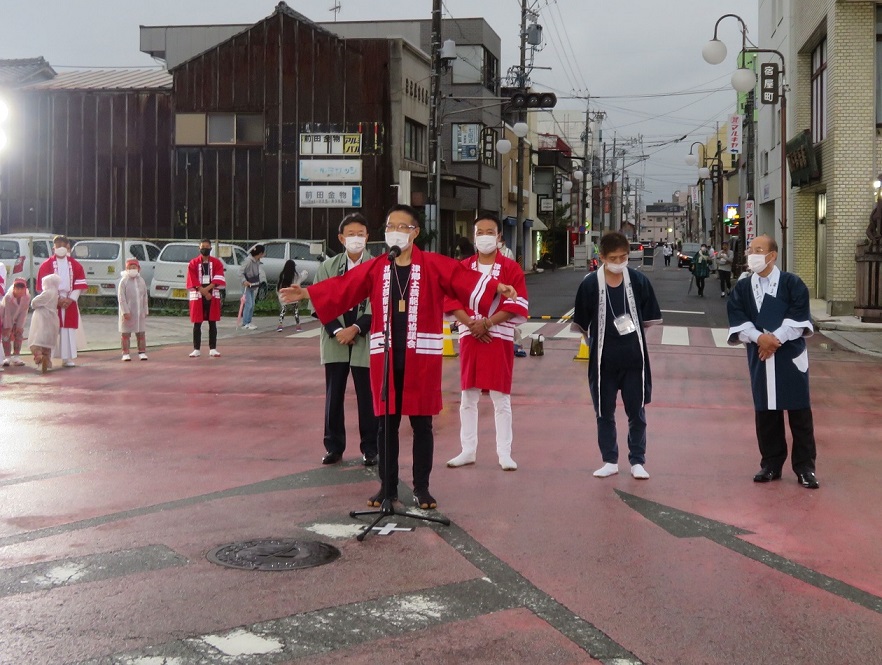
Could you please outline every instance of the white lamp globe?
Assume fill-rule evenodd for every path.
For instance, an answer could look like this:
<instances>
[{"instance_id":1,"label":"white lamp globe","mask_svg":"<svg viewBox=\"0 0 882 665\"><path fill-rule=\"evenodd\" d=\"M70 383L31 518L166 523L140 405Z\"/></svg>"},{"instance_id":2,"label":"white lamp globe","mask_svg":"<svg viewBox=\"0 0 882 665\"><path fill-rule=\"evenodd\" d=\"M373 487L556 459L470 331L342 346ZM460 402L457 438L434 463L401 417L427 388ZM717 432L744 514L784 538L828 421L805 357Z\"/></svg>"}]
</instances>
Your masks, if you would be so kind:
<instances>
[{"instance_id":1,"label":"white lamp globe","mask_svg":"<svg viewBox=\"0 0 882 665\"><path fill-rule=\"evenodd\" d=\"M698 170L699 178L704 179L706 179L710 177L710 172L709 168L705 167L703 167Z\"/></svg>"},{"instance_id":2,"label":"white lamp globe","mask_svg":"<svg viewBox=\"0 0 882 665\"><path fill-rule=\"evenodd\" d=\"M584 175L583 171L579 169L578 169L574 171L573 171L572 175L575 180L580 181L583 179Z\"/></svg>"},{"instance_id":3,"label":"white lamp globe","mask_svg":"<svg viewBox=\"0 0 882 665\"><path fill-rule=\"evenodd\" d=\"M512 130L515 135L519 138L524 138L527 134L529 130L527 123L523 122L518 122L513 126Z\"/></svg>"},{"instance_id":4,"label":"white lamp globe","mask_svg":"<svg viewBox=\"0 0 882 665\"><path fill-rule=\"evenodd\" d=\"M702 57L708 64L717 65L721 63L726 59L727 49L723 42L717 39L711 39L702 49Z\"/></svg>"},{"instance_id":5,"label":"white lamp globe","mask_svg":"<svg viewBox=\"0 0 882 665\"><path fill-rule=\"evenodd\" d=\"M562 188L563 192L567 193L571 191L573 187L573 182L570 180L564 180L562 184Z\"/></svg>"},{"instance_id":6,"label":"white lamp globe","mask_svg":"<svg viewBox=\"0 0 882 665\"><path fill-rule=\"evenodd\" d=\"M754 89L756 82L756 75L752 70L744 68L739 68L732 74L731 83L732 87L739 93L746 93Z\"/></svg>"},{"instance_id":7,"label":"white lamp globe","mask_svg":"<svg viewBox=\"0 0 882 665\"><path fill-rule=\"evenodd\" d=\"M689 166L693 166L697 165L698 159L696 155L690 152L690 153L686 155L684 159L686 164Z\"/></svg>"},{"instance_id":8,"label":"white lamp globe","mask_svg":"<svg viewBox=\"0 0 882 665\"><path fill-rule=\"evenodd\" d=\"M875 190L879 190L882 186L882 175L879 175L873 182L873 189Z\"/></svg>"},{"instance_id":9,"label":"white lamp globe","mask_svg":"<svg viewBox=\"0 0 882 665\"><path fill-rule=\"evenodd\" d=\"M500 154L504 155L509 153L512 148L511 142L507 139L499 139L496 144L496 151Z\"/></svg>"}]
</instances>

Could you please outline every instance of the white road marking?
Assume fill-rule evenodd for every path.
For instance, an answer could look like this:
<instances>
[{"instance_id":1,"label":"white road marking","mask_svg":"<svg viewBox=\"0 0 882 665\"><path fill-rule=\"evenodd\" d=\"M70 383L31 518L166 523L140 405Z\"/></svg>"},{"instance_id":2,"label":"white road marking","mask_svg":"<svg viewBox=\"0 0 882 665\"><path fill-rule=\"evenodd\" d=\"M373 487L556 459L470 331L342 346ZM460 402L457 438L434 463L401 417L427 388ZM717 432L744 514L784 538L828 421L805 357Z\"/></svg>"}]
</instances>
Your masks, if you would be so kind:
<instances>
[{"instance_id":1,"label":"white road marking","mask_svg":"<svg viewBox=\"0 0 882 665\"><path fill-rule=\"evenodd\" d=\"M375 526L371 528L379 533L376 535L388 536L395 532L406 532L413 531L413 528L398 527L396 523L389 523L381 527Z\"/></svg>"},{"instance_id":2,"label":"white road marking","mask_svg":"<svg viewBox=\"0 0 882 665\"><path fill-rule=\"evenodd\" d=\"M263 637L245 630L240 629L224 635L209 635L202 638L202 640L228 656L241 656L274 653L282 650L284 646L279 640Z\"/></svg>"},{"instance_id":3,"label":"white road marking","mask_svg":"<svg viewBox=\"0 0 882 665\"><path fill-rule=\"evenodd\" d=\"M733 348L728 343L729 333L727 328L712 328L711 330L716 347L721 348Z\"/></svg>"},{"instance_id":4,"label":"white road marking","mask_svg":"<svg viewBox=\"0 0 882 665\"><path fill-rule=\"evenodd\" d=\"M527 323L519 324L518 328L524 338L528 337L538 330L545 326L547 322L525 322Z\"/></svg>"},{"instance_id":5,"label":"white road marking","mask_svg":"<svg viewBox=\"0 0 882 665\"><path fill-rule=\"evenodd\" d=\"M311 338L319 336L321 331L321 327L317 327L312 329L294 333L290 335L286 335L287 338Z\"/></svg>"},{"instance_id":6,"label":"white road marking","mask_svg":"<svg viewBox=\"0 0 882 665\"><path fill-rule=\"evenodd\" d=\"M363 530L363 526L356 524L344 524L319 523L304 527L309 531L325 537L334 538L345 539L357 536Z\"/></svg>"},{"instance_id":7,"label":"white road marking","mask_svg":"<svg viewBox=\"0 0 882 665\"><path fill-rule=\"evenodd\" d=\"M675 326L663 326L662 335L662 345L689 346L689 336L687 327Z\"/></svg>"}]
</instances>

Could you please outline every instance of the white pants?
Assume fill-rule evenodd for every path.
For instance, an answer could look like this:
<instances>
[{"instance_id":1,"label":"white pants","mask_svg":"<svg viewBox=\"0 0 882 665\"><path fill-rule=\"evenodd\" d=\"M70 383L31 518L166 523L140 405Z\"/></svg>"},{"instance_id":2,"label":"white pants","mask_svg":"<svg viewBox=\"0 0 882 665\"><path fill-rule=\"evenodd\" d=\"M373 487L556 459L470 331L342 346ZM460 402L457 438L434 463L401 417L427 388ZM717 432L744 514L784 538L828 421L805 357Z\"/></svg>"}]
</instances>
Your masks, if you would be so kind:
<instances>
[{"instance_id":1,"label":"white pants","mask_svg":"<svg viewBox=\"0 0 882 665\"><path fill-rule=\"evenodd\" d=\"M53 357L67 360L71 360L77 358L77 338L76 340L77 329L67 328L61 328L58 343L54 350Z\"/></svg>"},{"instance_id":2,"label":"white pants","mask_svg":"<svg viewBox=\"0 0 882 665\"><path fill-rule=\"evenodd\" d=\"M477 447L478 417L478 406L482 390L475 388L462 391L460 408L461 428L461 443L463 452L474 453ZM494 405L497 443L497 455L503 455L510 456L512 441L512 415L510 394L490 390L490 395Z\"/></svg>"}]
</instances>

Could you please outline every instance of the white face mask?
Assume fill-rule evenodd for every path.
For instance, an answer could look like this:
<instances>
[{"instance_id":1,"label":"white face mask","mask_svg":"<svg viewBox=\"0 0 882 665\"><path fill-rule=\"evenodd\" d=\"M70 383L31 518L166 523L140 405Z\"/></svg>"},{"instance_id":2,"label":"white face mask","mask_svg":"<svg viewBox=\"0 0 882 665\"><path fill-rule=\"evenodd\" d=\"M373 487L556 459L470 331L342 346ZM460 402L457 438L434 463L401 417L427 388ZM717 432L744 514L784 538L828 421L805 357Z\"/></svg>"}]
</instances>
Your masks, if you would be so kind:
<instances>
[{"instance_id":1,"label":"white face mask","mask_svg":"<svg viewBox=\"0 0 882 665\"><path fill-rule=\"evenodd\" d=\"M366 245L366 238L357 236L344 237L344 245L347 251L352 254L360 254L364 249Z\"/></svg>"},{"instance_id":2,"label":"white face mask","mask_svg":"<svg viewBox=\"0 0 882 665\"><path fill-rule=\"evenodd\" d=\"M475 236L475 245L478 251L482 254L491 254L498 249L497 238L494 236L483 235L485 236Z\"/></svg>"},{"instance_id":3,"label":"white face mask","mask_svg":"<svg viewBox=\"0 0 882 665\"><path fill-rule=\"evenodd\" d=\"M410 246L410 235L411 234L397 231L385 233L385 241L388 247L398 246L402 251L408 249Z\"/></svg>"},{"instance_id":4,"label":"white face mask","mask_svg":"<svg viewBox=\"0 0 882 665\"><path fill-rule=\"evenodd\" d=\"M624 272L627 267L627 263L616 263L608 262L604 264L605 268L610 272L616 274L620 274Z\"/></svg>"},{"instance_id":5,"label":"white face mask","mask_svg":"<svg viewBox=\"0 0 882 665\"><path fill-rule=\"evenodd\" d=\"M66 247L57 247L54 251L56 257L61 258L65 258L67 255L68 251Z\"/></svg>"},{"instance_id":6,"label":"white face mask","mask_svg":"<svg viewBox=\"0 0 882 665\"><path fill-rule=\"evenodd\" d=\"M126 272L130 278L134 278L138 276L139 274L139 270L137 269L128 269Z\"/></svg>"},{"instance_id":7,"label":"white face mask","mask_svg":"<svg viewBox=\"0 0 882 665\"><path fill-rule=\"evenodd\" d=\"M765 255L757 254L749 254L747 258L747 263L750 270L755 273L760 273L767 267L767 258Z\"/></svg>"}]
</instances>

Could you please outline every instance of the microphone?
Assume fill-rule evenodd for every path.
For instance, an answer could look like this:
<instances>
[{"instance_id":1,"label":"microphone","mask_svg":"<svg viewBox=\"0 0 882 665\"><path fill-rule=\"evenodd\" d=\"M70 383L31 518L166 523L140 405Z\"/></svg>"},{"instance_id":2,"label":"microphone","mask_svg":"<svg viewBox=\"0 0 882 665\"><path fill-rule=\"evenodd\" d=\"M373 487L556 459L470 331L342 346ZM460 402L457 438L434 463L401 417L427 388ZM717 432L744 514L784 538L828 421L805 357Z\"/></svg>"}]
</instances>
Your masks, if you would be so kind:
<instances>
[{"instance_id":1,"label":"microphone","mask_svg":"<svg viewBox=\"0 0 882 665\"><path fill-rule=\"evenodd\" d=\"M393 245L390 249L388 253L388 259L390 262L394 261L397 257L401 255L402 251L400 246Z\"/></svg>"}]
</instances>

